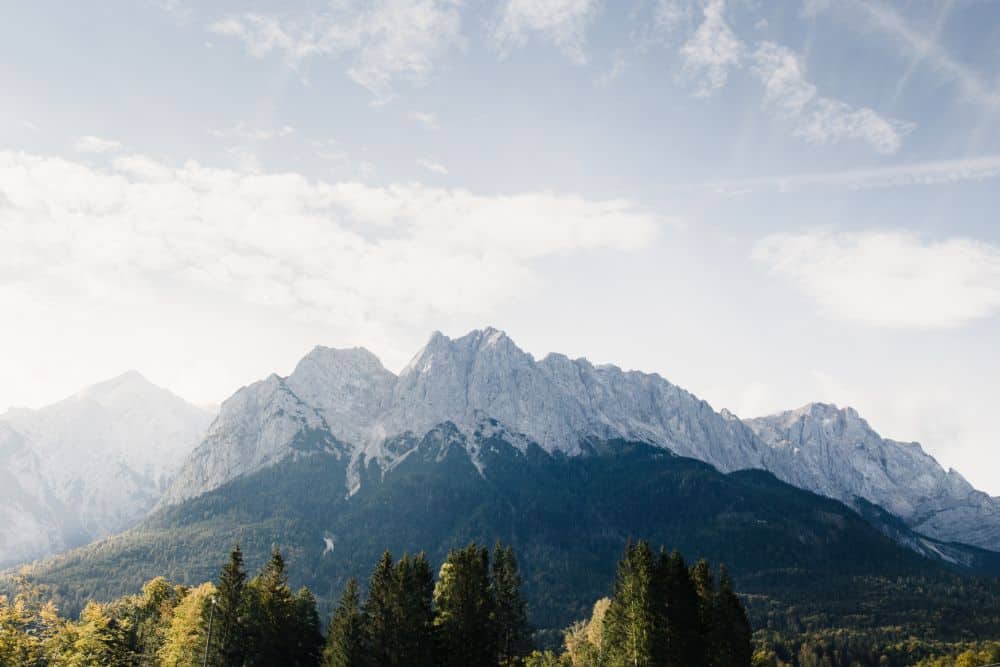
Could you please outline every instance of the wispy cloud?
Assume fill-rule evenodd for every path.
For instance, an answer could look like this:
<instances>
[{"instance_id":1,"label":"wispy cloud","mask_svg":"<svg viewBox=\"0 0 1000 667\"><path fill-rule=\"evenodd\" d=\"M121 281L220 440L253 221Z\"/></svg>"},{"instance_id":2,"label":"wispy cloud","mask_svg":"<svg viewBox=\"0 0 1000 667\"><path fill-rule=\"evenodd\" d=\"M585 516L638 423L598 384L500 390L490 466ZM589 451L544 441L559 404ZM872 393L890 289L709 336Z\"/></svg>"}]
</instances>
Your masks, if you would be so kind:
<instances>
[{"instance_id":1,"label":"wispy cloud","mask_svg":"<svg viewBox=\"0 0 1000 667\"><path fill-rule=\"evenodd\" d=\"M446 167L438 162L425 159L420 159L416 161L418 165L427 170L440 175L446 175L449 173Z\"/></svg>"},{"instance_id":2,"label":"wispy cloud","mask_svg":"<svg viewBox=\"0 0 1000 667\"><path fill-rule=\"evenodd\" d=\"M253 57L262 58L272 53L280 54L291 67L297 67L310 58L321 56L337 57L351 54L351 60L346 72L352 80L368 89L381 101L392 98L394 83L401 78L415 84L422 84L434 69L437 60L449 49L462 43L461 22L457 1L452 0L382 0L358 6L351 4L336 4L328 11L279 16L248 12L230 15L210 25L209 29L218 34L239 39Z\"/></svg>"},{"instance_id":3,"label":"wispy cloud","mask_svg":"<svg viewBox=\"0 0 1000 667\"><path fill-rule=\"evenodd\" d=\"M859 233L836 234L825 232L773 235L760 240L753 248L752 257L812 299L830 316L888 327L941 328L956 327L1000 312L1000 247L974 239L956 238L939 241L925 241L905 231L870 231Z\"/></svg>"},{"instance_id":4,"label":"wispy cloud","mask_svg":"<svg viewBox=\"0 0 1000 667\"><path fill-rule=\"evenodd\" d=\"M119 151L123 148L120 142L91 135L79 137L74 143L74 149L79 152L86 153L107 153Z\"/></svg>"},{"instance_id":5,"label":"wispy cloud","mask_svg":"<svg viewBox=\"0 0 1000 667\"><path fill-rule=\"evenodd\" d=\"M659 31L670 34L690 26L695 18L694 4L688 0L658 0L653 9L653 19L655 28Z\"/></svg>"},{"instance_id":6,"label":"wispy cloud","mask_svg":"<svg viewBox=\"0 0 1000 667\"><path fill-rule=\"evenodd\" d=\"M502 7L493 34L494 39L502 54L514 46L520 46L526 43L530 34L537 34L552 42L566 55L577 63L585 63L588 59L585 51L586 31L596 14L598 0L506 0Z\"/></svg>"},{"instance_id":7,"label":"wispy cloud","mask_svg":"<svg viewBox=\"0 0 1000 667\"><path fill-rule=\"evenodd\" d=\"M194 13L193 9L186 3L179 0L153 0L153 3L161 10L173 18L176 22L184 23L191 19Z\"/></svg>"},{"instance_id":8,"label":"wispy cloud","mask_svg":"<svg viewBox=\"0 0 1000 667\"><path fill-rule=\"evenodd\" d=\"M827 172L802 173L678 186L674 190L693 191L709 191L727 195L744 194L763 191L790 192L813 187L831 187L858 190L919 185L937 185L971 181L981 181L1000 177L1000 154L976 157L922 162L884 167Z\"/></svg>"},{"instance_id":9,"label":"wispy cloud","mask_svg":"<svg viewBox=\"0 0 1000 667\"><path fill-rule=\"evenodd\" d=\"M864 141L881 154L894 154L900 149L903 137L915 128L915 124L885 117L869 108L856 108L844 102L819 95L815 85L806 80L802 61L791 49L766 41L760 43L752 56L754 72L764 86L766 106L773 108L780 116L794 123L794 133L810 142L823 144L852 139Z\"/></svg>"},{"instance_id":10,"label":"wispy cloud","mask_svg":"<svg viewBox=\"0 0 1000 667\"><path fill-rule=\"evenodd\" d=\"M431 113L418 111L414 111L409 114L410 119L421 125L426 129L431 130L438 130L440 127L437 117Z\"/></svg>"},{"instance_id":11,"label":"wispy cloud","mask_svg":"<svg viewBox=\"0 0 1000 667\"><path fill-rule=\"evenodd\" d=\"M703 8L703 20L690 38L680 49L685 75L695 81L695 96L706 97L726 85L730 69L742 66L746 49L745 45L734 33L724 18L725 0L710 0Z\"/></svg>"},{"instance_id":12,"label":"wispy cloud","mask_svg":"<svg viewBox=\"0 0 1000 667\"><path fill-rule=\"evenodd\" d=\"M762 41L752 49L736 35L725 19L726 0L710 0L703 6L703 19L691 36L680 48L683 75L694 84L694 96L707 98L726 86L733 69L748 67L764 88L764 106L792 125L794 135L813 143L824 144L852 140L864 141L879 153L892 154L899 150L904 136L916 127L913 123L887 117L870 108L854 106L846 102L819 94L817 87L806 78L804 65L800 57L787 47L768 41Z\"/></svg>"},{"instance_id":13,"label":"wispy cloud","mask_svg":"<svg viewBox=\"0 0 1000 667\"><path fill-rule=\"evenodd\" d=\"M252 127L241 121L230 127L224 128L214 129L210 131L211 135L219 138L232 139L237 139L245 141L267 141L276 138L288 136L293 134L297 131L293 126L285 125L275 128L258 128Z\"/></svg>"}]
</instances>

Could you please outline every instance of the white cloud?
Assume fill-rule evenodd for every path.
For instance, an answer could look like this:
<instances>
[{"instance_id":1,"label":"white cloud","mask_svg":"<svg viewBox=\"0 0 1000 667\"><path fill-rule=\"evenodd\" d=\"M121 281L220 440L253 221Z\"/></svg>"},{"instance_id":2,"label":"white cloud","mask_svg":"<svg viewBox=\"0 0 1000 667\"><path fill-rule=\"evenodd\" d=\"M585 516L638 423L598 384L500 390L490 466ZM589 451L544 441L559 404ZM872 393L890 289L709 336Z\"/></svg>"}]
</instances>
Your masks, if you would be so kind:
<instances>
[{"instance_id":1,"label":"white cloud","mask_svg":"<svg viewBox=\"0 0 1000 667\"><path fill-rule=\"evenodd\" d=\"M218 138L235 139L246 141L267 141L276 138L285 137L293 134L297 131L294 127L286 124L276 128L255 128L250 126L241 120L230 128L212 129L209 133Z\"/></svg>"},{"instance_id":2,"label":"white cloud","mask_svg":"<svg viewBox=\"0 0 1000 667\"><path fill-rule=\"evenodd\" d=\"M563 53L576 62L582 64L588 60L585 52L586 30L596 14L598 0L506 0L494 31L494 39L503 53L513 46L522 46L527 42L529 34L537 33L554 43Z\"/></svg>"},{"instance_id":3,"label":"white cloud","mask_svg":"<svg viewBox=\"0 0 1000 667\"><path fill-rule=\"evenodd\" d=\"M594 83L599 86L606 86L620 77L625 71L628 64L628 60L624 52L620 51L613 56L610 66L606 69L594 79Z\"/></svg>"},{"instance_id":4,"label":"white cloud","mask_svg":"<svg viewBox=\"0 0 1000 667\"><path fill-rule=\"evenodd\" d=\"M787 47L764 40L752 50L735 34L725 19L726 0L708 0L703 6L703 20L680 49L683 74L694 83L694 96L707 98L727 85L731 70L748 66L764 88L764 104L781 118L792 123L794 135L812 143L824 144L850 140L864 141L881 154L893 154L899 150L904 136L914 129L915 124L886 117L867 107L856 107L843 101L820 95L815 85L806 79L802 60ZM683 19L671 18L667 23L672 25ZM680 16L676 7L669 16Z\"/></svg>"},{"instance_id":5,"label":"white cloud","mask_svg":"<svg viewBox=\"0 0 1000 667\"><path fill-rule=\"evenodd\" d=\"M74 142L74 149L79 152L86 153L106 153L115 152L121 150L122 144L118 141L106 139L100 137L87 135L80 137Z\"/></svg>"},{"instance_id":6,"label":"white cloud","mask_svg":"<svg viewBox=\"0 0 1000 667\"><path fill-rule=\"evenodd\" d=\"M690 38L680 49L685 74L696 81L695 95L701 97L709 96L727 83L730 69L741 66L744 57L745 45L733 32L724 19L725 0L710 0L703 8L704 19Z\"/></svg>"},{"instance_id":7,"label":"white cloud","mask_svg":"<svg viewBox=\"0 0 1000 667\"><path fill-rule=\"evenodd\" d=\"M448 175L448 169L443 165L435 161L424 159L418 159L417 164L427 170L440 175Z\"/></svg>"},{"instance_id":8,"label":"white cloud","mask_svg":"<svg viewBox=\"0 0 1000 667\"><path fill-rule=\"evenodd\" d=\"M296 67L310 57L352 55L346 74L353 80L368 89L381 101L391 98L393 86L398 78L417 84L423 83L433 70L436 62L449 49L461 43L459 3L454 0L381 0L373 3L336 3L328 11L285 16L275 16L249 12L231 15L212 24L209 29L218 34L240 39L250 54L260 59L274 52L282 55L290 66Z\"/></svg>"},{"instance_id":9,"label":"white cloud","mask_svg":"<svg viewBox=\"0 0 1000 667\"><path fill-rule=\"evenodd\" d=\"M1000 154L976 157L922 162L866 169L857 169L832 172L818 172L716 182L674 188L681 191L706 190L725 195L735 195L761 191L791 192L813 187L830 187L857 190L918 185L936 185L993 179L1000 177Z\"/></svg>"},{"instance_id":10,"label":"white cloud","mask_svg":"<svg viewBox=\"0 0 1000 667\"><path fill-rule=\"evenodd\" d=\"M653 15L654 25L657 30L667 33L673 33L690 25L694 19L693 4L688 0L658 0L654 8Z\"/></svg>"},{"instance_id":11,"label":"white cloud","mask_svg":"<svg viewBox=\"0 0 1000 667\"><path fill-rule=\"evenodd\" d=\"M791 235L773 235L760 240L753 248L752 257L769 268L771 272L788 280L831 316L891 327L941 328L954 327L1000 312L1000 247L988 243L962 238L927 242L905 231L870 231L839 234L820 232Z\"/></svg>"},{"instance_id":12,"label":"white cloud","mask_svg":"<svg viewBox=\"0 0 1000 667\"><path fill-rule=\"evenodd\" d=\"M155 5L162 11L169 15L176 21L182 23L187 22L192 16L194 12L192 8L179 0L153 0Z\"/></svg>"},{"instance_id":13,"label":"white cloud","mask_svg":"<svg viewBox=\"0 0 1000 667\"><path fill-rule=\"evenodd\" d=\"M431 130L438 130L440 127L438 120L434 114L426 112L414 111L409 114L409 118L421 125L426 129Z\"/></svg>"},{"instance_id":14,"label":"white cloud","mask_svg":"<svg viewBox=\"0 0 1000 667\"><path fill-rule=\"evenodd\" d=\"M598 249L633 250L653 241L663 220L624 200L595 200L546 192L484 197L464 190L434 188L418 184L372 187L356 182L314 182L294 173L253 173L205 167L191 161L176 167L141 156L123 156L106 169L57 158L0 151L0 283L0 309L15 313L19 304L33 300L58 308L122 310L154 303L236 303L277 310L289 318L353 329L431 322L458 315L488 316L494 308L530 288L536 279L533 261L556 255Z\"/></svg>"},{"instance_id":15,"label":"white cloud","mask_svg":"<svg viewBox=\"0 0 1000 667\"><path fill-rule=\"evenodd\" d=\"M880 153L889 154L897 152L902 144L902 138L915 128L914 124L884 117L869 108L856 108L844 102L817 95L816 86L806 80L803 66L798 56L786 47L767 41L760 43L753 55L753 70L765 88L765 104L775 109L779 115L792 121L795 126L795 134L815 144L833 143L847 139L863 140Z\"/></svg>"}]
</instances>

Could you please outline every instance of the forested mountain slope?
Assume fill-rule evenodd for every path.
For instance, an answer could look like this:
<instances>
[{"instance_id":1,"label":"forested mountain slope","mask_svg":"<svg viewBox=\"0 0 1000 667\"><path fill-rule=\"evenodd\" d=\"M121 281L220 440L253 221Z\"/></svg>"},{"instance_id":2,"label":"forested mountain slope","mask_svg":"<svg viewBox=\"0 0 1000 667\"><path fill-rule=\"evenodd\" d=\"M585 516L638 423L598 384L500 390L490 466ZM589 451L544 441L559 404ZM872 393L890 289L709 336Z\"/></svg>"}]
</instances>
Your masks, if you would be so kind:
<instances>
[{"instance_id":1,"label":"forested mountain slope","mask_svg":"<svg viewBox=\"0 0 1000 667\"><path fill-rule=\"evenodd\" d=\"M1000 597L995 586L903 549L843 504L790 486L759 470L722 474L706 464L644 444L617 440L585 440L580 457L548 452L531 442L523 448L484 426L469 436L447 422L420 436L404 435L389 444L401 460L383 475L376 461L361 465L358 491L345 493L348 459L328 450L304 451L198 497L162 509L127 533L34 565L29 575L38 582L55 584L69 605L134 590L154 574L192 583L212 577L218 554L239 541L253 568L263 562L275 544L286 548L292 571L326 603L338 594L350 576L363 576L362 565L372 562L386 548L398 553L427 548L432 562L441 562L450 547L501 539L521 553L532 620L539 627L557 628L587 615L594 600L605 594L613 563L629 538L641 538L728 565L748 601L755 627L823 627L897 624L948 635L1000 631ZM969 563L982 572L998 572L996 554L966 548ZM974 614L968 600L977 600Z\"/></svg>"}]
</instances>

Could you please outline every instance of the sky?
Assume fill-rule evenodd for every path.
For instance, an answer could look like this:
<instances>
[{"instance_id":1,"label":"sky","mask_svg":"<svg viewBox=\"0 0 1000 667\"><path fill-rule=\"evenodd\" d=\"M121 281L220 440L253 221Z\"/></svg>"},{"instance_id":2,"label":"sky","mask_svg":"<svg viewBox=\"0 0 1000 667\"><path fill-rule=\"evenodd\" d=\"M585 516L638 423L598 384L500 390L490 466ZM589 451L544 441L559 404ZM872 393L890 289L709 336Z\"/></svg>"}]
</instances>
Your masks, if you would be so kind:
<instances>
[{"instance_id":1,"label":"sky","mask_svg":"<svg viewBox=\"0 0 1000 667\"><path fill-rule=\"evenodd\" d=\"M885 437L919 442L940 461L991 494L1000 494L1000 219L1000 2L995 1L751 0L354 0L195 3L187 0L116 0L79 4L39 0L0 8L0 407L45 405L131 368L197 404L218 404L240 387L274 372L286 375L312 346L367 347L398 372L435 329L454 336L489 325L501 328L536 358L553 351L660 374L721 408L749 418L820 401L853 406Z\"/></svg>"}]
</instances>

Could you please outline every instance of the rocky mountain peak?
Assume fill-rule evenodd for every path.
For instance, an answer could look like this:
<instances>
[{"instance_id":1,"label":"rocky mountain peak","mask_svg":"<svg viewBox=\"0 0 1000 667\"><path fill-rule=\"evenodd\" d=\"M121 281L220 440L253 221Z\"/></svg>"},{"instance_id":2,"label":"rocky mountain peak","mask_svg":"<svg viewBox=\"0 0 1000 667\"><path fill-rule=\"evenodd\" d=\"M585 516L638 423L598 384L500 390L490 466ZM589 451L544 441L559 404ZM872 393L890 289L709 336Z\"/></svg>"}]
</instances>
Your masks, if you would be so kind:
<instances>
[{"instance_id":1,"label":"rocky mountain peak","mask_svg":"<svg viewBox=\"0 0 1000 667\"><path fill-rule=\"evenodd\" d=\"M958 475L949 475L917 445L905 445L881 438L853 408L815 402L785 413L744 421L727 411L717 412L708 403L659 376L551 353L538 361L497 328L483 328L453 339L436 331L398 377L387 371L373 354L361 348L341 350L319 346L306 355L287 379L273 378L266 387L248 388L239 403L224 405L221 416L179 480L167 500L191 497L296 452L295 444L324 432L338 443L333 449L350 454L351 461L378 460L381 469L389 470L403 455L392 439L405 434L418 439L443 423L452 423L469 443L485 433L483 424L551 452L579 455L590 440L621 439L642 442L704 461L724 472L763 467L788 483L850 503L861 497L940 537L1000 545L1000 508L994 508ZM969 539L970 516L993 527ZM951 530L941 517L962 515L963 534ZM348 489L354 489L357 475L349 480Z\"/></svg>"},{"instance_id":2,"label":"rocky mountain peak","mask_svg":"<svg viewBox=\"0 0 1000 667\"><path fill-rule=\"evenodd\" d=\"M300 374L314 368L327 374L336 375L341 375L353 373L379 374L393 374L385 369L378 357L364 347L342 348L334 348L319 345L315 347L299 361L292 375Z\"/></svg>"},{"instance_id":3,"label":"rocky mountain peak","mask_svg":"<svg viewBox=\"0 0 1000 667\"><path fill-rule=\"evenodd\" d=\"M385 368L376 356L364 348L338 349L318 346L302 359L285 382L290 390L302 401L315 409L324 417L333 435L346 442L359 442L365 440L367 430L387 404L397 380L396 376Z\"/></svg>"},{"instance_id":4,"label":"rocky mountain peak","mask_svg":"<svg viewBox=\"0 0 1000 667\"><path fill-rule=\"evenodd\" d=\"M476 358L483 357L497 361L505 359L532 359L530 355L522 350L502 331L491 327L475 330L453 340L439 331L433 333L426 344L413 358L401 373L401 377L433 371L435 360L440 364L471 366Z\"/></svg>"},{"instance_id":5,"label":"rocky mountain peak","mask_svg":"<svg viewBox=\"0 0 1000 667\"><path fill-rule=\"evenodd\" d=\"M29 534L15 538L0 531L0 563L12 556L32 557L121 530L140 518L152 507L186 457L205 434L212 415L151 382L134 370L91 386L59 402L37 409L15 409L0 417L0 440L19 444L15 454L19 462L7 465L8 473L15 464L21 471L16 481L21 501L34 522Z\"/></svg>"},{"instance_id":6,"label":"rocky mountain peak","mask_svg":"<svg viewBox=\"0 0 1000 667\"><path fill-rule=\"evenodd\" d=\"M92 401L107 409L113 410L121 406L149 400L159 400L174 403L186 403L181 399L169 391L153 383L136 370L129 370L123 374L87 387L62 403L77 401Z\"/></svg>"}]
</instances>

